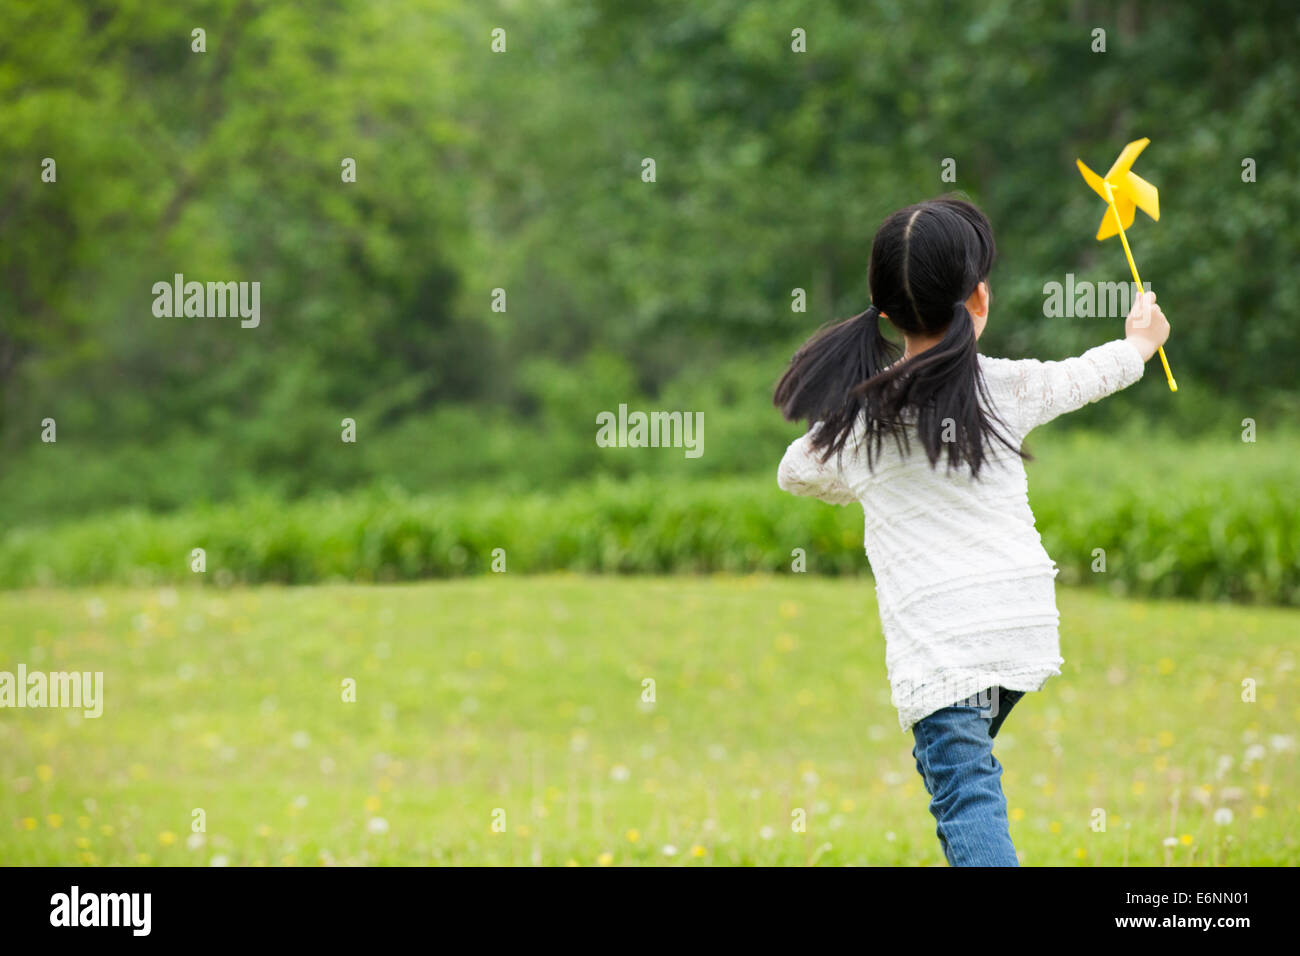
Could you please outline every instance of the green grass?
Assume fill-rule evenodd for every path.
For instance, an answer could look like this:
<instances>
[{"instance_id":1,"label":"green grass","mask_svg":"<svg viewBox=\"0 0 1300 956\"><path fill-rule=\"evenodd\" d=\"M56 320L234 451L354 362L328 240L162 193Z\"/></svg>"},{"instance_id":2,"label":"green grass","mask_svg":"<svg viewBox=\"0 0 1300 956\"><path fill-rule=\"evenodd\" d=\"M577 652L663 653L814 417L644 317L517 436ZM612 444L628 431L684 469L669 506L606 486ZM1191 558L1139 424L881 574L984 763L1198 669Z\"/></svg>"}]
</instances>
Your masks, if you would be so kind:
<instances>
[{"instance_id":1,"label":"green grass","mask_svg":"<svg viewBox=\"0 0 1300 956\"><path fill-rule=\"evenodd\" d=\"M453 486L415 495L393 486L286 501L270 493L218 504L194 503L168 514L130 508L52 524L31 524L0 531L0 587L190 584L198 577L190 567L195 548L206 552L206 579L217 585L395 582L486 573L498 548L506 553L510 573L584 572L638 574L789 572L794 548L804 550L809 573L863 575L862 511L793 497L778 490L774 471L783 446L763 455L770 467L757 476L640 475L620 481L603 474L561 489L538 488L515 494L489 486L466 491ZM1256 444L1242 443L1236 433L1189 442L1079 433L1033 437L1029 497L1047 550L1060 567L1062 584L1090 584L1116 595L1300 606L1300 514L1294 504L1300 436L1286 435Z\"/></svg>"},{"instance_id":2,"label":"green grass","mask_svg":"<svg viewBox=\"0 0 1300 956\"><path fill-rule=\"evenodd\" d=\"M888 697L879 624L869 581L801 576L642 578L506 575L410 585L234 588L35 590L0 593L0 670L103 670L106 702L101 719L55 709L0 710L0 863L9 864L347 864L923 864L942 863L924 792ZM1097 592L1061 589L1063 674L1018 705L998 739L1016 842L1026 865L1294 864L1300 861L1296 610L1121 600ZM193 809L207 814L201 846L189 846ZM344 678L357 680L357 703L340 700ZM807 811L807 833L790 829L794 809ZM1105 833L1089 828L1096 807L1109 815ZM645 678L656 680L656 702L640 702ZM1256 681L1258 700L1241 701L1242 680ZM491 830L496 808L505 810L505 833ZM1233 811L1231 824L1212 821L1220 806Z\"/></svg>"}]
</instances>

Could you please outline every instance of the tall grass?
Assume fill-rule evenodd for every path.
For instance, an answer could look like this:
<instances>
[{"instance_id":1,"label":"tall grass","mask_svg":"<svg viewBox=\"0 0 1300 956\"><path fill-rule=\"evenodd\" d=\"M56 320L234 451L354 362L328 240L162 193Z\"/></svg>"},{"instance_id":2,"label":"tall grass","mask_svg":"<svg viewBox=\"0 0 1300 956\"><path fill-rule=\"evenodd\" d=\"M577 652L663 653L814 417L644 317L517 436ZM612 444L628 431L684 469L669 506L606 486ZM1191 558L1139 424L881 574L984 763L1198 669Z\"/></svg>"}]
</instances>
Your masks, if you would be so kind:
<instances>
[{"instance_id":1,"label":"tall grass","mask_svg":"<svg viewBox=\"0 0 1300 956\"><path fill-rule=\"evenodd\" d=\"M123 510L81 521L14 529L0 540L0 586L176 582L198 577L192 569L194 548L205 550L205 580L220 584L247 582L390 581L484 573L502 565L510 572L572 571L618 573L790 571L795 549L803 549L808 572L836 575L866 572L860 511L790 497L777 490L773 474L736 478L639 477L628 480L595 479L560 490L508 495L490 490L417 495L390 487L284 503L266 495L163 515ZM1295 505L1294 445L1133 443L1083 433L1036 446L1030 469L1031 500L1045 544L1067 583L1095 583L1118 593L1300 605L1300 522Z\"/></svg>"}]
</instances>

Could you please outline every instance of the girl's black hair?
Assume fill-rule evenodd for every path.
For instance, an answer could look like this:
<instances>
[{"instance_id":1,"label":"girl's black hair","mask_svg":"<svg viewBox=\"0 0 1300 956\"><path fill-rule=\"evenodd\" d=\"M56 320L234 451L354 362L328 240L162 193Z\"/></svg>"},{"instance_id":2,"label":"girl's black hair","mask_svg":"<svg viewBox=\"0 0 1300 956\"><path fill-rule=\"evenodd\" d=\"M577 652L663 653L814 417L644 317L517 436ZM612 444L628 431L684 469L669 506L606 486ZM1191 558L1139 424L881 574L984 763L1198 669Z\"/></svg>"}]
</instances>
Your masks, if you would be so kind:
<instances>
[{"instance_id":1,"label":"girl's black hair","mask_svg":"<svg viewBox=\"0 0 1300 956\"><path fill-rule=\"evenodd\" d=\"M973 204L957 198L943 197L903 208L884 220L873 241L869 269L869 284L873 305L860 315L823 328L798 350L774 391L774 403L789 421L822 422L811 441L823 460L842 451L860 416L865 417L865 443L869 468L887 435L892 435L903 453L909 449L908 425L912 424L933 468L946 444L949 470L965 462L976 477L986 459L988 442L997 442L1028 458L999 427L1005 427L992 411L979 365L973 320L964 303L991 271L996 252L990 222ZM902 332L915 335L943 334L938 344L903 362L901 349L882 335L878 320L882 313Z\"/></svg>"}]
</instances>

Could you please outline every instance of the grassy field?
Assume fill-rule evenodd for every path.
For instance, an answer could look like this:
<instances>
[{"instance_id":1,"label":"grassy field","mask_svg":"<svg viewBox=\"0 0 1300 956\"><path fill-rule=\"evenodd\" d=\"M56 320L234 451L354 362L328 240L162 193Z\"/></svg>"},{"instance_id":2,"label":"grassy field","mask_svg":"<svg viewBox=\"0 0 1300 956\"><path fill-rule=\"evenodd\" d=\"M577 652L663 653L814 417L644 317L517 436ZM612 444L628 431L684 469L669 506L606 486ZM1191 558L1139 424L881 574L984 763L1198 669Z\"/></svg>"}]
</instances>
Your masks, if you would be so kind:
<instances>
[{"instance_id":1,"label":"grassy field","mask_svg":"<svg viewBox=\"0 0 1300 956\"><path fill-rule=\"evenodd\" d=\"M0 864L716 864L923 865L943 863L923 789L888 697L879 624L869 582L808 577L529 577L510 574L411 585L233 588L34 590L0 593L0 669L103 671L105 710L97 720L69 710L0 709ZM1016 843L1026 865L1294 864L1300 861L1296 610L1115 599L1094 591L1061 590L1063 674L1016 707L998 740ZM356 680L356 703L342 701L344 679ZM791 830L796 810L806 811L806 833ZM194 810L204 811L205 833L191 832ZM642 702L644 680L654 679L655 702ZM1255 681L1257 700L1241 700L1246 679ZM1107 814L1105 832L1091 828L1098 808Z\"/></svg>"}]
</instances>

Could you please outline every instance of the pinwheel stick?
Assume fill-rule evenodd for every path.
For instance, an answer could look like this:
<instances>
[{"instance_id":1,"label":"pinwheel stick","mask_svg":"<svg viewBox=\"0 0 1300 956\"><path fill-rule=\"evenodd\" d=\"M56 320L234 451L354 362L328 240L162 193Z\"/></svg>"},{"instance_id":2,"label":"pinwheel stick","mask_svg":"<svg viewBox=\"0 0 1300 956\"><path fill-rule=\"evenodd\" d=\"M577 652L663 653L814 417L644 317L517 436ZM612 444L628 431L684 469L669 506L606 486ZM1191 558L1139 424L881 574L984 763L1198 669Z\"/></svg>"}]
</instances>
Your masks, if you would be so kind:
<instances>
[{"instance_id":1,"label":"pinwheel stick","mask_svg":"<svg viewBox=\"0 0 1300 956\"><path fill-rule=\"evenodd\" d=\"M1120 214L1116 206L1110 183L1103 180L1103 185L1108 203L1115 217L1119 235L1126 257L1131 269L1138 295L1142 294L1144 289L1128 243ZM1158 348L1158 353L1164 369L1171 392L1177 392L1177 387L1162 346Z\"/></svg>"}]
</instances>

